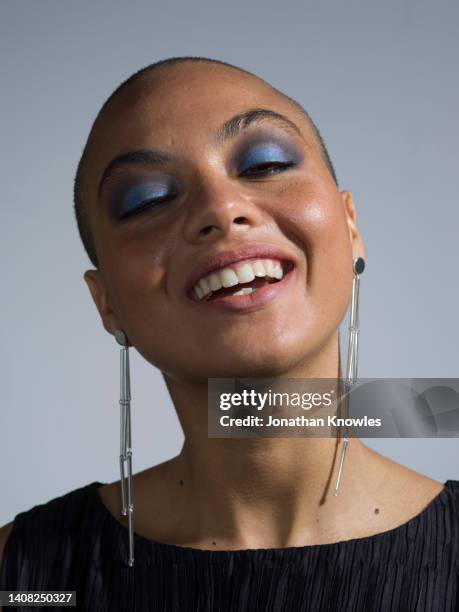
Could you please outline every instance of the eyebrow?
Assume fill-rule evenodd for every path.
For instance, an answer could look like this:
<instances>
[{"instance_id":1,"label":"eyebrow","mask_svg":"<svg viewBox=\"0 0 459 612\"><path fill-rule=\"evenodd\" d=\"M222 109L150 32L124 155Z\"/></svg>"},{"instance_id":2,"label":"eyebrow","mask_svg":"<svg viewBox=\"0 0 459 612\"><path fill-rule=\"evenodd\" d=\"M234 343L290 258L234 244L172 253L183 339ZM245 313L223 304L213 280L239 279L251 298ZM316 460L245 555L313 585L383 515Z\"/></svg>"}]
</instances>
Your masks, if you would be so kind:
<instances>
[{"instance_id":1,"label":"eyebrow","mask_svg":"<svg viewBox=\"0 0 459 612\"><path fill-rule=\"evenodd\" d=\"M254 124L263 122L267 120L274 121L286 128L294 131L302 138L304 138L302 133L298 126L290 119L284 115L273 110L261 108L254 108L238 114L223 123L217 130L214 136L214 140L215 144L220 146L229 140L233 139L239 134ZM130 165L153 166L164 166L169 163L177 160L177 156L163 151L148 149L138 149L123 153L115 157L106 167L99 182L98 193L100 195L104 186L114 172L122 167Z\"/></svg>"}]
</instances>

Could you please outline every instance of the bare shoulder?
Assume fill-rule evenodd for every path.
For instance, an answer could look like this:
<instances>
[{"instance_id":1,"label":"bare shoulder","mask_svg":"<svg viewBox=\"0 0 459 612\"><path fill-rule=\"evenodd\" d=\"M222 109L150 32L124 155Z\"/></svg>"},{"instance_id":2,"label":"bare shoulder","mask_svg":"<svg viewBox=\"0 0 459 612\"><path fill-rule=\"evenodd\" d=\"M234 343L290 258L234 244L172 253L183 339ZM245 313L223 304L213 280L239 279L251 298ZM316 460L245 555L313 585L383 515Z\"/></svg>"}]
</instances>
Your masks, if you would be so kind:
<instances>
[{"instance_id":1,"label":"bare shoulder","mask_svg":"<svg viewBox=\"0 0 459 612\"><path fill-rule=\"evenodd\" d=\"M9 523L4 525L5 526L0 527L0 566L3 556L4 549L8 538L12 530L14 525L14 521L13 521Z\"/></svg>"},{"instance_id":2,"label":"bare shoulder","mask_svg":"<svg viewBox=\"0 0 459 612\"><path fill-rule=\"evenodd\" d=\"M372 450L376 459L377 468L381 492L385 490L390 500L398 499L405 512L409 509L415 513L430 503L444 488L445 484L399 463Z\"/></svg>"}]
</instances>

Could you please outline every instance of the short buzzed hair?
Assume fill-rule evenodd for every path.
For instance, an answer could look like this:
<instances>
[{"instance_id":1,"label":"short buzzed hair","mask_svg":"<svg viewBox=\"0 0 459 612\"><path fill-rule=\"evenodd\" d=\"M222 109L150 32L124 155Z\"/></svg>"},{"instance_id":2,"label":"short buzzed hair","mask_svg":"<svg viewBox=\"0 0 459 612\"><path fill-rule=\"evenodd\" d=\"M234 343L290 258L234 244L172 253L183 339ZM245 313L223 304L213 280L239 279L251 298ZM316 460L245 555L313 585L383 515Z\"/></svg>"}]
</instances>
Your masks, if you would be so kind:
<instances>
[{"instance_id":1,"label":"short buzzed hair","mask_svg":"<svg viewBox=\"0 0 459 612\"><path fill-rule=\"evenodd\" d=\"M167 67L186 62L207 62L213 64L220 64L240 71L261 80L257 75L239 67L223 61L205 57L195 56L184 56L164 59L148 65L134 73L120 84L106 100L96 116L82 153L77 169L74 181L74 211L80 236L86 252L95 269L99 266L93 234L90 226L87 202L85 202L85 184L86 170L91 138L95 125L108 107L121 92L143 77L151 76L154 72L163 67ZM334 181L338 185L336 174L324 141L317 127L310 116L302 106L295 100L274 87L270 84L264 81L270 88L291 102L301 113L307 121L316 139L322 157Z\"/></svg>"}]
</instances>

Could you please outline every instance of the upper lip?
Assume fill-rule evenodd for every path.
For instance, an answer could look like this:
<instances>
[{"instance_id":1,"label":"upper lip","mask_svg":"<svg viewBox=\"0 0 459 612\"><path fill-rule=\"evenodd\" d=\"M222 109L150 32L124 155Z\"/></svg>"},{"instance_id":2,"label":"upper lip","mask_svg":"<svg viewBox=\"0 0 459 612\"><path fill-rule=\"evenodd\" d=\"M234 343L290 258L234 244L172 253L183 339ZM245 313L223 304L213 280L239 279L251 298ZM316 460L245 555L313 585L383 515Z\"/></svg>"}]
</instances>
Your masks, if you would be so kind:
<instances>
[{"instance_id":1,"label":"upper lip","mask_svg":"<svg viewBox=\"0 0 459 612\"><path fill-rule=\"evenodd\" d=\"M187 281L185 289L187 293L191 292L196 283L203 277L215 271L242 260L257 258L264 258L282 260L294 263L294 258L288 253L282 249L273 245L265 244L253 244L246 244L234 249L207 254L191 273Z\"/></svg>"}]
</instances>

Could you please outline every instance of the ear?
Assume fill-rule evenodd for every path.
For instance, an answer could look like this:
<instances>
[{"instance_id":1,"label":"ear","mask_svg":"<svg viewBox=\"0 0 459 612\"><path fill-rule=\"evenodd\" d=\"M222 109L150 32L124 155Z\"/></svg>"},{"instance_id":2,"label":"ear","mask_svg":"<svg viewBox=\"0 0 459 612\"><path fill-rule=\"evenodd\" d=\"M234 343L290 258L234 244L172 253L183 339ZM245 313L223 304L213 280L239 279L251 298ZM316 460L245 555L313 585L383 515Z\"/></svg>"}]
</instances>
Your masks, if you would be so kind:
<instances>
[{"instance_id":1,"label":"ear","mask_svg":"<svg viewBox=\"0 0 459 612\"><path fill-rule=\"evenodd\" d=\"M357 225L357 217L354 203L352 193L346 190L340 191L340 194L344 208L349 231L350 240L352 248L353 257L362 257L366 260L366 247L359 229Z\"/></svg>"},{"instance_id":2,"label":"ear","mask_svg":"<svg viewBox=\"0 0 459 612\"><path fill-rule=\"evenodd\" d=\"M94 302L99 312L104 327L108 333L114 335L115 330L122 330L122 327L110 305L107 292L100 271L96 269L88 270L84 273L84 279L88 286Z\"/></svg>"}]
</instances>

